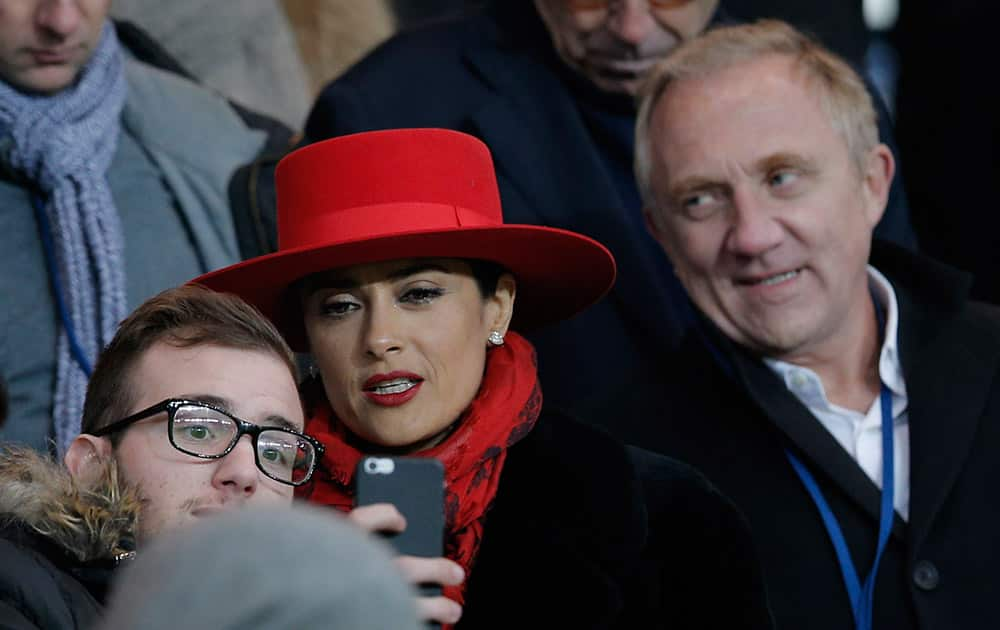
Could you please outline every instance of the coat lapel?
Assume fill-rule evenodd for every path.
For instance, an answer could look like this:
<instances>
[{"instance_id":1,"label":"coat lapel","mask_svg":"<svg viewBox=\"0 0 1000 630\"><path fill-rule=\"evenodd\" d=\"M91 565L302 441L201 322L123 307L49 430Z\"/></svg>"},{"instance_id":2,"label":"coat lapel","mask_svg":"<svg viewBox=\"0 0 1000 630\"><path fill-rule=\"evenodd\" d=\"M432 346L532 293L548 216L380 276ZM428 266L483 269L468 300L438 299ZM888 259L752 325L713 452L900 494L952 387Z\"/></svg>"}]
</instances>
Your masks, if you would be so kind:
<instances>
[{"instance_id":1,"label":"coat lapel","mask_svg":"<svg viewBox=\"0 0 1000 630\"><path fill-rule=\"evenodd\" d=\"M877 524L879 519L881 494L879 489L811 412L796 398L788 392L786 386L762 361L741 352L735 353L737 371L751 397L773 424L788 440L794 451L800 451L803 461L815 477L825 476L863 510ZM893 531L894 535L903 536L904 522L896 515Z\"/></svg>"}]
</instances>

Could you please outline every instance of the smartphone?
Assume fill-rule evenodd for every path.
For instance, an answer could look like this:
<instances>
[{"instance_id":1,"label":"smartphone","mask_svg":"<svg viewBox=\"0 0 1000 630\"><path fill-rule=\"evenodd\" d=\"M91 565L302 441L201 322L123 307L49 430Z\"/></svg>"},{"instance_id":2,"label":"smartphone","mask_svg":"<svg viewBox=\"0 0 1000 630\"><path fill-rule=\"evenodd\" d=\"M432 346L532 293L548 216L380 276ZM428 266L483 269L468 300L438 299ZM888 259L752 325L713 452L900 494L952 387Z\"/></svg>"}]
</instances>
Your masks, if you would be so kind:
<instances>
[{"instance_id":1,"label":"smartphone","mask_svg":"<svg viewBox=\"0 0 1000 630\"><path fill-rule=\"evenodd\" d=\"M400 554L425 557L439 557L443 555L444 521L444 466L434 458L365 456L359 462L355 477L355 506L377 503L391 503L402 513L407 523L405 531L399 534L390 534L386 538Z\"/></svg>"}]
</instances>

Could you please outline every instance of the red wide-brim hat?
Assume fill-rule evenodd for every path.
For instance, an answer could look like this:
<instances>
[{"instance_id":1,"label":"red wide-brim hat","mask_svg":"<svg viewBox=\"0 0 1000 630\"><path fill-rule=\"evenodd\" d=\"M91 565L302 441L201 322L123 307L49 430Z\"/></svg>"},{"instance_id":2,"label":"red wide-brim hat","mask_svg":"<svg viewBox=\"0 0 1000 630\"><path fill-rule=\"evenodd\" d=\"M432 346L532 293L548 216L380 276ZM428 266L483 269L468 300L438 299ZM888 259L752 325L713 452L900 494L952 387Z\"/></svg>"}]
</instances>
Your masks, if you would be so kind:
<instances>
[{"instance_id":1,"label":"red wide-brim hat","mask_svg":"<svg viewBox=\"0 0 1000 630\"><path fill-rule=\"evenodd\" d=\"M616 264L610 252L595 240L567 230L536 226L504 224L494 169L488 149L480 140L463 133L438 129L403 129L359 133L319 142L290 153L277 166L278 251L205 274L193 281L215 290L235 293L257 307L278 326L295 351L307 349L299 298L288 290L294 282L310 274L354 265L407 258L447 258L480 259L497 263L514 273L518 286L511 328L524 331L567 318L597 301L612 287Z\"/></svg>"}]
</instances>

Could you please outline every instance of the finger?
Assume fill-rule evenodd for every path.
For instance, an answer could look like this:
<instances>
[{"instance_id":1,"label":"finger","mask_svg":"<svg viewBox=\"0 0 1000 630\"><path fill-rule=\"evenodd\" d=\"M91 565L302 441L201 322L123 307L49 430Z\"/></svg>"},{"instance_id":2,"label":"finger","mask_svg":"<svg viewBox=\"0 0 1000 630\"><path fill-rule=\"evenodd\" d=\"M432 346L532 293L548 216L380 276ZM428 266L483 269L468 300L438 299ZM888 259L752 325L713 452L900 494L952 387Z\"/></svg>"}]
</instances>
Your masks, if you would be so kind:
<instances>
[{"instance_id":1,"label":"finger","mask_svg":"<svg viewBox=\"0 0 1000 630\"><path fill-rule=\"evenodd\" d=\"M387 532L398 533L404 531L406 527L406 520L394 505L386 503L379 503L354 508L348 515L348 519L366 531L371 532Z\"/></svg>"},{"instance_id":2,"label":"finger","mask_svg":"<svg viewBox=\"0 0 1000 630\"><path fill-rule=\"evenodd\" d=\"M460 565L453 561L444 557L430 558L411 556L401 556L396 559L397 564L410 583L415 584L435 584L447 586L452 586L461 584L465 576L464 571Z\"/></svg>"},{"instance_id":3,"label":"finger","mask_svg":"<svg viewBox=\"0 0 1000 630\"><path fill-rule=\"evenodd\" d=\"M443 596L438 596L434 597L420 597L416 598L418 613L421 619L427 621L436 621L443 624L454 624L460 619L462 611L462 607L454 601Z\"/></svg>"}]
</instances>

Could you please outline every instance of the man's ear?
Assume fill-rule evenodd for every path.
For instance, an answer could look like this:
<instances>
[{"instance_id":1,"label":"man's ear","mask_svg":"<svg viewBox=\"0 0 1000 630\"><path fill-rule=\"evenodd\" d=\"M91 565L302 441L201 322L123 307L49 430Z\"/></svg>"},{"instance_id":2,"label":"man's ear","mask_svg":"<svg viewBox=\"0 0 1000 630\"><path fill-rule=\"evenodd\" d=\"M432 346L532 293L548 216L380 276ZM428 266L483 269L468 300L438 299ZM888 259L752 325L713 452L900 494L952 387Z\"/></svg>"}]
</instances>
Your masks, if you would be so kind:
<instances>
[{"instance_id":1,"label":"man's ear","mask_svg":"<svg viewBox=\"0 0 1000 630\"><path fill-rule=\"evenodd\" d=\"M895 171L895 162L891 150L884 144L879 144L869 153L863 176L863 189L866 206L867 218L873 228L880 221L888 203L889 192Z\"/></svg>"},{"instance_id":2,"label":"man's ear","mask_svg":"<svg viewBox=\"0 0 1000 630\"><path fill-rule=\"evenodd\" d=\"M72 442L64 457L64 462L72 477L79 481L91 481L97 478L102 472L103 463L112 457L112 446L109 438L96 436L88 434L80 434Z\"/></svg>"}]
</instances>

